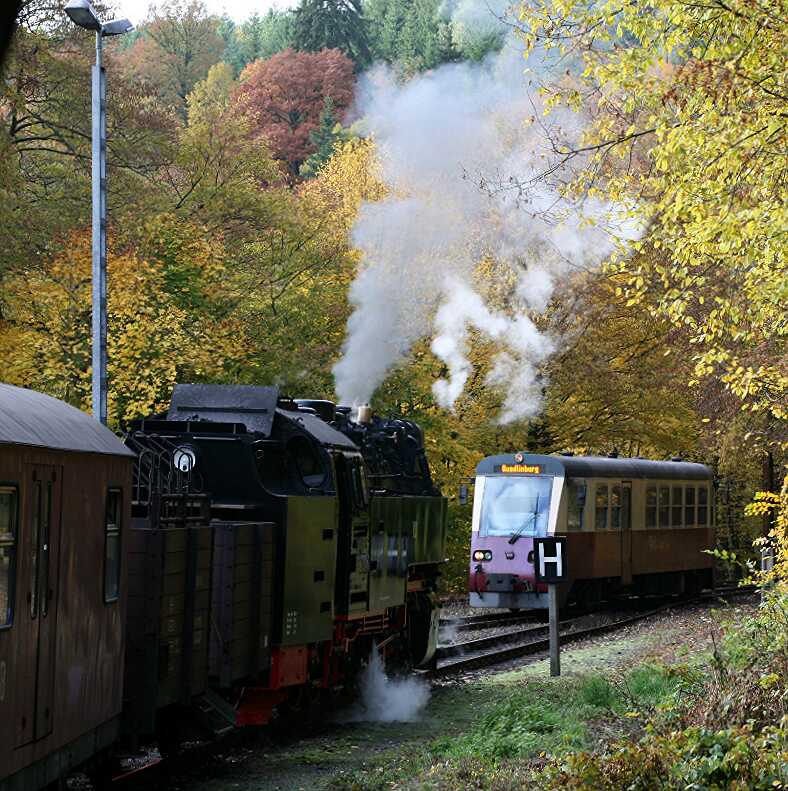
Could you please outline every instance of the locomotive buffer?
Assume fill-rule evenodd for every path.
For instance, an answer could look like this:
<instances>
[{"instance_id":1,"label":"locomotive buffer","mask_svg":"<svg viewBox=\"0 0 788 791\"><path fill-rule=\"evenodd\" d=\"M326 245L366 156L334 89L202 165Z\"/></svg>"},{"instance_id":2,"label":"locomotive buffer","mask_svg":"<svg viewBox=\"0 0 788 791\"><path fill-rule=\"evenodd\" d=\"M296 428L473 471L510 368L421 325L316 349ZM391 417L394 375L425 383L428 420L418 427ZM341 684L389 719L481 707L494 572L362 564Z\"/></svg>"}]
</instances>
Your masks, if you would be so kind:
<instances>
[{"instance_id":1,"label":"locomotive buffer","mask_svg":"<svg viewBox=\"0 0 788 791\"><path fill-rule=\"evenodd\" d=\"M558 584L568 580L568 575L566 559L566 539L562 537L534 538L534 554L535 578L537 582L546 583L548 587L550 673L553 677L560 676L559 608L558 603Z\"/></svg>"}]
</instances>

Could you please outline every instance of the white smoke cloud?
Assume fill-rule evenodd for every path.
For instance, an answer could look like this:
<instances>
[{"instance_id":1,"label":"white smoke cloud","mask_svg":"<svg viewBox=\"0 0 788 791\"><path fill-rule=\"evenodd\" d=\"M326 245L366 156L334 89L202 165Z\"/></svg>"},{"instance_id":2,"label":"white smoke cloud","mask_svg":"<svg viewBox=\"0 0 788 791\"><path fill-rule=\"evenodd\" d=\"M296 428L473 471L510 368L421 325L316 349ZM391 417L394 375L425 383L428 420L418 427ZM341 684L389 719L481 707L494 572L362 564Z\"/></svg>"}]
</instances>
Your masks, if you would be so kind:
<instances>
[{"instance_id":1,"label":"white smoke cloud","mask_svg":"<svg viewBox=\"0 0 788 791\"><path fill-rule=\"evenodd\" d=\"M386 675L384 665L378 650L374 647L369 662L360 677L360 700L342 720L348 722L410 722L418 720L430 699L430 686L422 679L411 677L392 679Z\"/></svg>"},{"instance_id":2,"label":"white smoke cloud","mask_svg":"<svg viewBox=\"0 0 788 791\"><path fill-rule=\"evenodd\" d=\"M435 383L433 392L440 405L450 409L462 393L473 367L468 359L468 332L472 328L504 348L494 361L487 382L506 391L502 422L531 416L539 410L539 364L554 350L556 341L540 333L527 313L546 309L556 285L571 269L596 265L614 250L614 238L604 222L613 207L587 200L580 211L562 198L557 184L571 174L557 173L553 185L539 178L554 156L545 129L547 124L576 139L580 131L574 113L554 113L545 119L529 86L529 74L545 68L535 57L526 62L516 37L510 37L501 52L480 63L450 63L400 85L386 67L377 67L362 78L356 102L367 130L375 138L389 195L384 201L363 205L352 231L352 244L363 254L359 272L349 292L353 307L342 355L334 369L338 397L343 403L368 402L391 368L402 362L417 339L432 337L432 351L446 366L448 377ZM516 277L507 312L491 309L472 285L475 268L484 257L510 265ZM481 189L481 176L497 174L534 182L525 196L514 189ZM463 0L454 9L468 20L476 12L492 15L486 3Z\"/></svg>"}]
</instances>

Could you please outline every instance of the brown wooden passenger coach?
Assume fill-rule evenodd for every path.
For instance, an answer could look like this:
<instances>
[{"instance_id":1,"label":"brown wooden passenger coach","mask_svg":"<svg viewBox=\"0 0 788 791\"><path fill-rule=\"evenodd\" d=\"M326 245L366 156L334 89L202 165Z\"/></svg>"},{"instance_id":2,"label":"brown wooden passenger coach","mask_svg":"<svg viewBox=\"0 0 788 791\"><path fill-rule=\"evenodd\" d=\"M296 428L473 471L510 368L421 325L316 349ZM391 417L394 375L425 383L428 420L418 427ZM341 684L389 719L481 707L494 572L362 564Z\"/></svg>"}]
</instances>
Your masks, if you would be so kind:
<instances>
[{"instance_id":1,"label":"brown wooden passenger coach","mask_svg":"<svg viewBox=\"0 0 788 791\"><path fill-rule=\"evenodd\" d=\"M122 703L123 657L122 543L130 515L130 488L134 456L110 431L80 411L46 395L0 383L0 790L17 791L41 788L117 739Z\"/></svg>"}]
</instances>

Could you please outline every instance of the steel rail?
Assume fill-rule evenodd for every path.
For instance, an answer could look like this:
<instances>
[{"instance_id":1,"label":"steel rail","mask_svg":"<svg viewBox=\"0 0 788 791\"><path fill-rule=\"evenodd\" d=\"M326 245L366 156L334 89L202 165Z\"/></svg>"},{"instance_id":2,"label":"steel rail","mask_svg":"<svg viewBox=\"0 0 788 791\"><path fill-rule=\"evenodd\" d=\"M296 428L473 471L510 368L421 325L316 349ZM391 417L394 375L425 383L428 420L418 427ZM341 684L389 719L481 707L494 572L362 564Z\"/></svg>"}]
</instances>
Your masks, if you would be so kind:
<instances>
[{"instance_id":1,"label":"steel rail","mask_svg":"<svg viewBox=\"0 0 788 791\"><path fill-rule=\"evenodd\" d=\"M452 629L456 631L467 631L487 627L502 626L530 621L534 621L538 619L537 611L529 610L521 613L506 612L460 617L444 618L440 619L440 627Z\"/></svg>"}]
</instances>

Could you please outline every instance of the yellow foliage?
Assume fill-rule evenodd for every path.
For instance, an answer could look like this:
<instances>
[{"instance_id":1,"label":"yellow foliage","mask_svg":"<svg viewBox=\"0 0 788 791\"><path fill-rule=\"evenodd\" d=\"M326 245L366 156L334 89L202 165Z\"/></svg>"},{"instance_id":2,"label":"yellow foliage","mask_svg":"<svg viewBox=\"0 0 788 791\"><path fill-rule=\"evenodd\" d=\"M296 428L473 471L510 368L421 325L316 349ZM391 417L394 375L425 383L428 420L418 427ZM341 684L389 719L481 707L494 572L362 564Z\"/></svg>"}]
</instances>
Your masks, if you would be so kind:
<instances>
[{"instance_id":1,"label":"yellow foliage","mask_svg":"<svg viewBox=\"0 0 788 791\"><path fill-rule=\"evenodd\" d=\"M675 0L654 0L648 5L607 0L593 4L576 0L521 0L522 33L528 47L543 47L578 65L577 79L544 86L548 106L563 104L578 110L578 83L585 101L582 108L594 119L580 145L587 158L573 189L632 206L648 229L638 249L661 252L621 261L616 268L624 275L623 296L633 304L643 302L691 337L695 367L693 379L715 379L741 400L743 409L764 412L785 420L788 377L784 344L788 330L788 271L786 229L788 222L785 175L788 158L784 80L786 56L785 4L782 0L682 3Z\"/></svg>"},{"instance_id":2,"label":"yellow foliage","mask_svg":"<svg viewBox=\"0 0 788 791\"><path fill-rule=\"evenodd\" d=\"M773 525L767 536L756 540L755 546L763 550L769 548L773 557L773 568L756 571L753 576L755 582L762 586L773 585L781 592L788 593L788 476L785 477L780 495L773 492L757 492L753 501L746 509L747 516L771 517Z\"/></svg>"},{"instance_id":3,"label":"yellow foliage","mask_svg":"<svg viewBox=\"0 0 788 791\"><path fill-rule=\"evenodd\" d=\"M109 256L108 269L108 414L111 425L166 408L174 382L221 379L244 359L243 333L235 320L194 313L167 280L167 267L160 261L139 258L133 251ZM12 275L4 283L3 310L4 320L0 327L0 359L4 360L3 381L44 391L89 411L91 398L91 254L89 233L73 234L63 253L43 267ZM192 258L190 262L208 290L219 289L226 273L216 261Z\"/></svg>"}]
</instances>

